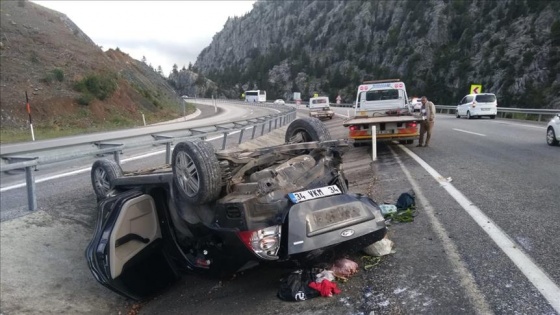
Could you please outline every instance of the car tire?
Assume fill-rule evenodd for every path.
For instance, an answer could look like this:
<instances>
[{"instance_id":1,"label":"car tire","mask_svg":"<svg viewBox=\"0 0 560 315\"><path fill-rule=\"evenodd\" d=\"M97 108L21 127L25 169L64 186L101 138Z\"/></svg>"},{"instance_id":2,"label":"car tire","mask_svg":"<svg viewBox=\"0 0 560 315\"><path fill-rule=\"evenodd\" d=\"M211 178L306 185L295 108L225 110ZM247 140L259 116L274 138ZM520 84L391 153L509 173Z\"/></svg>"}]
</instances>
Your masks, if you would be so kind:
<instances>
[{"instance_id":1,"label":"car tire","mask_svg":"<svg viewBox=\"0 0 560 315\"><path fill-rule=\"evenodd\" d=\"M555 146L559 145L559 141L557 139L556 141L556 136L553 128L552 127L548 127L546 137L547 144L551 146Z\"/></svg>"},{"instance_id":2,"label":"car tire","mask_svg":"<svg viewBox=\"0 0 560 315\"><path fill-rule=\"evenodd\" d=\"M470 111L467 111L467 119L472 119L473 117L472 115L471 117Z\"/></svg>"},{"instance_id":3,"label":"car tire","mask_svg":"<svg viewBox=\"0 0 560 315\"><path fill-rule=\"evenodd\" d=\"M491 114L490 119L495 119L496 117L496 115L492 115Z\"/></svg>"},{"instance_id":4,"label":"car tire","mask_svg":"<svg viewBox=\"0 0 560 315\"><path fill-rule=\"evenodd\" d=\"M214 147L210 143L200 140L188 141L178 143L173 150L172 157L173 187L183 199L190 203L199 205L209 203L216 200L220 195L222 184L222 177L220 165L215 153Z\"/></svg>"},{"instance_id":5,"label":"car tire","mask_svg":"<svg viewBox=\"0 0 560 315\"><path fill-rule=\"evenodd\" d=\"M305 118L300 118L293 121L288 127L285 134L285 141L287 144L292 143L296 143L318 141L326 141L331 140L331 136L329 131L325 125L320 120L316 118L307 117Z\"/></svg>"},{"instance_id":6,"label":"car tire","mask_svg":"<svg viewBox=\"0 0 560 315\"><path fill-rule=\"evenodd\" d=\"M112 181L117 178L122 177L123 173L122 168L115 161L107 159L99 159L94 162L91 169L91 178L93 189L98 201L105 199L114 195L116 191L113 187Z\"/></svg>"},{"instance_id":7,"label":"car tire","mask_svg":"<svg viewBox=\"0 0 560 315\"><path fill-rule=\"evenodd\" d=\"M460 118L462 117L458 114L456 114L456 118Z\"/></svg>"}]
</instances>

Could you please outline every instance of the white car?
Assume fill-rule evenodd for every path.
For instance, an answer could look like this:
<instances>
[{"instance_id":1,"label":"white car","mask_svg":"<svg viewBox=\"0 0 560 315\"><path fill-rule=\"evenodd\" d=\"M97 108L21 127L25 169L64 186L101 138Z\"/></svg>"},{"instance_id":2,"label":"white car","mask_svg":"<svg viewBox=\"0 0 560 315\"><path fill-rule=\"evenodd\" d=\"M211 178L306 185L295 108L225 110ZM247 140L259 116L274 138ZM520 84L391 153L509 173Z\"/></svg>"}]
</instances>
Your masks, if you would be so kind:
<instances>
[{"instance_id":1,"label":"white car","mask_svg":"<svg viewBox=\"0 0 560 315\"><path fill-rule=\"evenodd\" d=\"M560 143L560 114L558 114L551 119L547 126L546 140L547 144L552 146L559 145Z\"/></svg>"},{"instance_id":2,"label":"white car","mask_svg":"<svg viewBox=\"0 0 560 315\"><path fill-rule=\"evenodd\" d=\"M421 99L419 98L412 98L411 102L410 103L411 107L413 108L413 112L420 112L422 107Z\"/></svg>"},{"instance_id":3,"label":"white car","mask_svg":"<svg viewBox=\"0 0 560 315\"><path fill-rule=\"evenodd\" d=\"M457 106L457 112L456 117L461 119L461 116L466 116L469 120L475 117L479 118L485 116L494 119L497 114L497 100L495 94L491 93L482 93L478 94L470 94L465 96Z\"/></svg>"},{"instance_id":4,"label":"white car","mask_svg":"<svg viewBox=\"0 0 560 315\"><path fill-rule=\"evenodd\" d=\"M285 105L285 101L282 99L276 99L274 102L274 104L281 105Z\"/></svg>"}]
</instances>

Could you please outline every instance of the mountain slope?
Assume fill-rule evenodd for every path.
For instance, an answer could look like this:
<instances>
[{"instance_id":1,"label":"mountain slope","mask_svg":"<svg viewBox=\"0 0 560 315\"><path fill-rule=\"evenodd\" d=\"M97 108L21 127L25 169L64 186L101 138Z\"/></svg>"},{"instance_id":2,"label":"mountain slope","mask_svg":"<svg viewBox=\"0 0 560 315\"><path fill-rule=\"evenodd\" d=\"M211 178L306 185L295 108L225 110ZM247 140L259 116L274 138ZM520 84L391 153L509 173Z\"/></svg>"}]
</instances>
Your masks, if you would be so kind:
<instances>
[{"instance_id":1,"label":"mountain slope","mask_svg":"<svg viewBox=\"0 0 560 315\"><path fill-rule=\"evenodd\" d=\"M258 1L251 12L242 17L229 19L223 30L215 35L211 44L200 53L195 66L201 73L218 83L221 88L232 88L239 94L242 90L257 88L266 90L270 99L278 97L290 98L293 91L300 91L305 99L314 93L325 94L333 98L340 93L346 102L352 102L355 97L356 87L362 80L400 78L407 84L410 95L427 95L438 104L456 104L469 90L471 84L482 84L484 92L495 92L499 98L499 106L551 108L560 108L560 3L556 1L509 0L501 1L418 1L414 0L392 1L308 1Z\"/></svg>"},{"instance_id":2,"label":"mountain slope","mask_svg":"<svg viewBox=\"0 0 560 315\"><path fill-rule=\"evenodd\" d=\"M0 61L1 65L0 92L0 121L3 133L25 129L27 125L27 114L25 110L25 91L28 93L33 119L34 126L40 129L63 131L67 129L75 133L141 125L143 112L148 122L154 122L178 117L182 112L182 100L164 78L142 62L135 60L118 49L104 52L65 15L28 1L1 1Z\"/></svg>"}]
</instances>

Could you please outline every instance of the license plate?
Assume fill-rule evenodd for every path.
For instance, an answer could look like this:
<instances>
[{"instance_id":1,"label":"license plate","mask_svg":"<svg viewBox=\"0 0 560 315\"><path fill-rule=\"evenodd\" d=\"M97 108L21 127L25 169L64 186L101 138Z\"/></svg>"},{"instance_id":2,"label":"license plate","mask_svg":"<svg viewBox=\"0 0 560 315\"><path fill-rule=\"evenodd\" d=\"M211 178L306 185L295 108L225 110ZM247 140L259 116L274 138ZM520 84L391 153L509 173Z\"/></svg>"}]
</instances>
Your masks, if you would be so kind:
<instances>
[{"instance_id":1,"label":"license plate","mask_svg":"<svg viewBox=\"0 0 560 315\"><path fill-rule=\"evenodd\" d=\"M344 205L337 208L314 212L312 216L313 220L311 224L313 231L338 223L358 218L362 215L362 211L358 208L352 205Z\"/></svg>"},{"instance_id":2,"label":"license plate","mask_svg":"<svg viewBox=\"0 0 560 315\"><path fill-rule=\"evenodd\" d=\"M483 111L487 111L491 109L489 108L482 108Z\"/></svg>"},{"instance_id":3,"label":"license plate","mask_svg":"<svg viewBox=\"0 0 560 315\"><path fill-rule=\"evenodd\" d=\"M298 203L306 201L320 198L333 195L337 195L342 193L339 188L335 184L330 186L323 187L296 192L290 193L289 192L288 196L293 203Z\"/></svg>"},{"instance_id":4,"label":"license plate","mask_svg":"<svg viewBox=\"0 0 560 315\"><path fill-rule=\"evenodd\" d=\"M375 133L379 134L392 134L393 132L393 130L380 130Z\"/></svg>"}]
</instances>

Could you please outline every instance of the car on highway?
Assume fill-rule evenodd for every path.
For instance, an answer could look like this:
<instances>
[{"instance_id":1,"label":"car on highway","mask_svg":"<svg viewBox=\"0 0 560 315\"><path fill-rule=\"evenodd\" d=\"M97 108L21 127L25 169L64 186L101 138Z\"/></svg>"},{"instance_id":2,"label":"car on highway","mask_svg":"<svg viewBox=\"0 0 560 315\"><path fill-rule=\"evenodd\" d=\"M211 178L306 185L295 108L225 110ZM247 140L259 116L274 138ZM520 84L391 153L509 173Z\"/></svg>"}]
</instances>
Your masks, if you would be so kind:
<instances>
[{"instance_id":1,"label":"car on highway","mask_svg":"<svg viewBox=\"0 0 560 315\"><path fill-rule=\"evenodd\" d=\"M329 98L325 96L319 97L314 97L309 100L309 116L321 119L322 118L327 118L332 119L334 116L334 111L330 107L330 103Z\"/></svg>"},{"instance_id":2,"label":"car on highway","mask_svg":"<svg viewBox=\"0 0 560 315\"><path fill-rule=\"evenodd\" d=\"M279 105L285 105L285 101L282 99L276 99L274 102L274 104Z\"/></svg>"},{"instance_id":3,"label":"car on highway","mask_svg":"<svg viewBox=\"0 0 560 315\"><path fill-rule=\"evenodd\" d=\"M413 97L410 102L411 107L413 108L413 112L420 112L420 111L422 107L421 99L417 97Z\"/></svg>"},{"instance_id":4,"label":"car on highway","mask_svg":"<svg viewBox=\"0 0 560 315\"><path fill-rule=\"evenodd\" d=\"M494 93L481 93L479 94L468 94L461 100L457 106L456 113L456 117L459 118L465 116L469 119L475 118L488 117L494 120L497 114L497 99Z\"/></svg>"},{"instance_id":5,"label":"car on highway","mask_svg":"<svg viewBox=\"0 0 560 315\"><path fill-rule=\"evenodd\" d=\"M151 296L179 278L182 271L227 278L235 273L261 264L294 265L302 266L323 262L329 263L347 253L356 252L384 238L386 231L385 221L377 204L367 196L351 192L341 166L344 154L351 145L346 139L332 140L326 126L316 118L305 117L293 121L285 132L285 144L251 150L231 149L218 151L208 142L197 139L177 143L172 152L172 163L158 168L126 173L113 160L101 159L94 162L91 171L93 189L98 200L97 221L92 239L86 249L86 258L90 270L97 281L121 295L138 300Z\"/></svg>"},{"instance_id":6,"label":"car on highway","mask_svg":"<svg viewBox=\"0 0 560 315\"><path fill-rule=\"evenodd\" d=\"M548 145L552 146L556 146L560 144L560 114L558 114L552 118L547 125L546 137L546 141Z\"/></svg>"}]
</instances>

